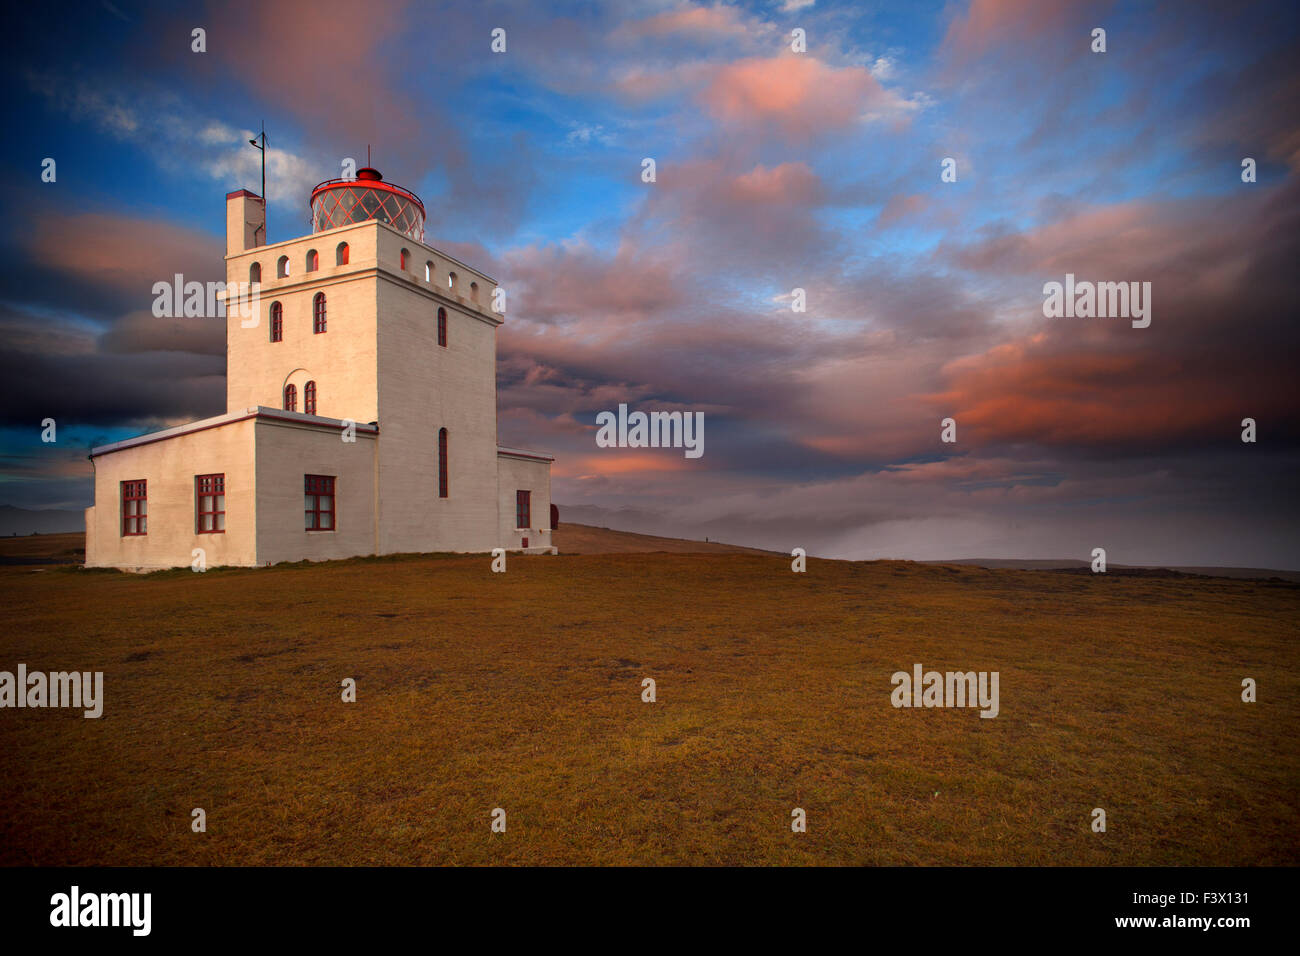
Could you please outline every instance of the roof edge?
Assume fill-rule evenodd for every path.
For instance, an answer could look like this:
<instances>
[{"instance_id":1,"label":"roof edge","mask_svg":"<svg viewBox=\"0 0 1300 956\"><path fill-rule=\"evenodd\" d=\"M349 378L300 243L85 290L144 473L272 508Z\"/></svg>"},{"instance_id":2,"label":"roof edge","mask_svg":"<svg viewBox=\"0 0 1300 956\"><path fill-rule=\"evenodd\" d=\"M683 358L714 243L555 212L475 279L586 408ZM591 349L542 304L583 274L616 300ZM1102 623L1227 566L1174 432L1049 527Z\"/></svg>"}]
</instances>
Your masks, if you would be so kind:
<instances>
[{"instance_id":1,"label":"roof edge","mask_svg":"<svg viewBox=\"0 0 1300 956\"><path fill-rule=\"evenodd\" d=\"M254 406L150 433L91 448L89 458L94 458L131 448L168 440L211 429L255 419L272 423L281 423L335 430L341 430L346 427L345 420L289 411L262 406ZM375 435L380 431L378 425L373 423L352 423L360 434Z\"/></svg>"}]
</instances>

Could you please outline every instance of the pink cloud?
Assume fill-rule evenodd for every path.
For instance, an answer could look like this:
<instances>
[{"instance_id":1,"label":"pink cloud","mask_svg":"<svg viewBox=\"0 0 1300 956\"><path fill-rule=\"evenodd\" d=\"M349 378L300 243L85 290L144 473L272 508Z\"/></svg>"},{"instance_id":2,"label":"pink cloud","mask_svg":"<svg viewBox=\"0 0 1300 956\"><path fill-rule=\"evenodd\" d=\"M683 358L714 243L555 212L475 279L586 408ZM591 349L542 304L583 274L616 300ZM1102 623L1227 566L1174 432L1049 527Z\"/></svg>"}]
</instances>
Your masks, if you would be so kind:
<instances>
[{"instance_id":1,"label":"pink cloud","mask_svg":"<svg viewBox=\"0 0 1300 956\"><path fill-rule=\"evenodd\" d=\"M819 200L822 190L820 180L804 161L783 163L773 167L758 165L748 172L738 175L731 180L729 201L743 203L778 203L782 202L809 203Z\"/></svg>"},{"instance_id":2,"label":"pink cloud","mask_svg":"<svg viewBox=\"0 0 1300 956\"><path fill-rule=\"evenodd\" d=\"M1032 51L1034 45L1044 42L1053 49L1073 31L1079 50L1087 51L1091 27L1106 25L1097 19L1105 14L1110 2L1099 4L1094 0L1053 0L1049 3L1038 0L972 0L966 11L951 22L945 36L944 45L958 60L979 55L993 48L1017 48Z\"/></svg>"},{"instance_id":3,"label":"pink cloud","mask_svg":"<svg viewBox=\"0 0 1300 956\"><path fill-rule=\"evenodd\" d=\"M734 7L718 5L709 7L686 6L625 25L617 30L615 34L639 37L660 37L681 34L716 37L721 36L746 37L752 33L751 28L745 23L739 10Z\"/></svg>"},{"instance_id":4,"label":"pink cloud","mask_svg":"<svg viewBox=\"0 0 1300 956\"><path fill-rule=\"evenodd\" d=\"M159 281L171 282L174 273L183 273L187 280L225 280L221 241L208 234L162 221L99 213L45 213L32 218L28 253L35 263L82 279L106 284L128 293L139 293L141 306L152 302L152 284Z\"/></svg>"},{"instance_id":5,"label":"pink cloud","mask_svg":"<svg viewBox=\"0 0 1300 956\"><path fill-rule=\"evenodd\" d=\"M808 138L826 132L848 128L867 118L905 118L910 105L897 94L886 91L865 67L832 67L807 54L790 54L772 58L746 58L718 68L700 99L711 114L726 124L741 126L771 126L792 138Z\"/></svg>"},{"instance_id":6,"label":"pink cloud","mask_svg":"<svg viewBox=\"0 0 1300 956\"><path fill-rule=\"evenodd\" d=\"M919 194L894 194L886 203L879 217L879 221L883 225L890 224L903 219L915 217L927 207L927 198Z\"/></svg>"}]
</instances>

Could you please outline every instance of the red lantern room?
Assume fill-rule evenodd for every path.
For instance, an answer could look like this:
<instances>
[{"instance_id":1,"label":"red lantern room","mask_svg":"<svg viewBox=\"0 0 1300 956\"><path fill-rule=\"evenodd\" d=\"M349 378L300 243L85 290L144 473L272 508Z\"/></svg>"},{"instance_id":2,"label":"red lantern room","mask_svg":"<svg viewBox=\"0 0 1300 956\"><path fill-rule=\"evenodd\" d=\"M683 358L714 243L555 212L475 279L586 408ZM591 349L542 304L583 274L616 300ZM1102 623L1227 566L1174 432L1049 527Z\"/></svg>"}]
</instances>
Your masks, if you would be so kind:
<instances>
[{"instance_id":1,"label":"red lantern room","mask_svg":"<svg viewBox=\"0 0 1300 956\"><path fill-rule=\"evenodd\" d=\"M318 232L349 224L375 220L387 223L417 241L423 242L425 210L419 198L409 190L383 181L382 175L374 168L366 167L358 170L355 180L337 179L324 182L314 188L311 198L313 232Z\"/></svg>"}]
</instances>

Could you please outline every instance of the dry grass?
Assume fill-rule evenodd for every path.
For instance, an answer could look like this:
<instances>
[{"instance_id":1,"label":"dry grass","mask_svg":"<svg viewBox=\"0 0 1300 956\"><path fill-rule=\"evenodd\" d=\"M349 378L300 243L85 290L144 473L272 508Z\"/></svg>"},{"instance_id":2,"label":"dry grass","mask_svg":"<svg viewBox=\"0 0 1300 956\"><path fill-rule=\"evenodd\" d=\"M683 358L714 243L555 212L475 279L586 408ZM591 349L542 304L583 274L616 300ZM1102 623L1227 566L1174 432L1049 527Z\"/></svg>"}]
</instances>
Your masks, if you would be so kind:
<instances>
[{"instance_id":1,"label":"dry grass","mask_svg":"<svg viewBox=\"0 0 1300 956\"><path fill-rule=\"evenodd\" d=\"M0 710L0 862L8 864L1300 864L1300 748L1296 744L1298 587L1277 583L990 570L895 563L809 562L808 574L791 574L788 559L744 554L511 557L507 575L491 574L487 557L412 556L245 570L128 575L66 567L0 567L6 614L0 668L105 670L106 715L96 722L67 711ZM1002 716L984 721L972 710L893 710L889 675L918 661L936 669L1000 670ZM1240 703L1241 677L1259 681L1260 703ZM790 833L791 807L808 810L809 833ZM208 833L190 833L190 808L207 809ZM340 680L357 678L359 703L340 702ZM1107 809L1109 833L1090 833L1089 812ZM507 809L508 833L489 833L489 812ZM640 702L642 677L658 680L658 703Z\"/></svg>"},{"instance_id":2,"label":"dry grass","mask_svg":"<svg viewBox=\"0 0 1300 956\"><path fill-rule=\"evenodd\" d=\"M761 550L711 541L698 541L641 534L579 524L563 523L553 534L553 542L562 554L676 553L724 553L771 554Z\"/></svg>"}]
</instances>

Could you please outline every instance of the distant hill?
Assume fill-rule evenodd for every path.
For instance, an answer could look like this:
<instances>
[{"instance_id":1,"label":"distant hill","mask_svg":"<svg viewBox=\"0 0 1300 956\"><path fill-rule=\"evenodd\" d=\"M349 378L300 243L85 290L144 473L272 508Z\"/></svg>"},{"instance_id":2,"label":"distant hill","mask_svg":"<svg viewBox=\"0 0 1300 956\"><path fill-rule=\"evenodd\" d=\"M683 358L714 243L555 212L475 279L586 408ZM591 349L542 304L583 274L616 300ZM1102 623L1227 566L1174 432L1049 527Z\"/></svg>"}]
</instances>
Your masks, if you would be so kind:
<instances>
[{"instance_id":1,"label":"distant hill","mask_svg":"<svg viewBox=\"0 0 1300 956\"><path fill-rule=\"evenodd\" d=\"M48 534L66 532L84 532L84 513L80 511L58 510L34 510L5 505L0 505L0 537L9 537L15 535Z\"/></svg>"},{"instance_id":2,"label":"distant hill","mask_svg":"<svg viewBox=\"0 0 1300 956\"><path fill-rule=\"evenodd\" d=\"M552 533L553 543L561 554L604 554L664 552L673 553L726 553L769 554L774 553L751 548L710 541L700 541L641 534L561 521L561 526Z\"/></svg>"},{"instance_id":3,"label":"distant hill","mask_svg":"<svg viewBox=\"0 0 1300 956\"><path fill-rule=\"evenodd\" d=\"M719 542L647 535L564 521L553 534L553 542L562 555L669 553L678 554L742 554L761 555L786 554ZM6 534L0 537L0 564L81 563L84 559L84 532L78 523L72 533ZM1300 583L1300 571L1259 568L1186 566L1154 567L1108 564L1108 573L1127 576L1190 575L1244 579L1278 579ZM917 564L971 566L992 569L1058 571L1070 573L1088 573L1089 562L1073 559L967 559L912 562ZM69 512L33 511L0 506L0 513L45 516L70 515L81 521L81 515Z\"/></svg>"},{"instance_id":4,"label":"distant hill","mask_svg":"<svg viewBox=\"0 0 1300 956\"><path fill-rule=\"evenodd\" d=\"M1147 572L1160 570L1206 576L1251 579L1262 579L1277 578L1288 581L1300 582L1300 571L1241 567L1178 566L1136 566L1107 563L1108 571ZM990 569L1042 570L1082 571L1090 569L1090 562L1074 559L993 559L969 558L948 560L926 561L917 563L975 566Z\"/></svg>"}]
</instances>

